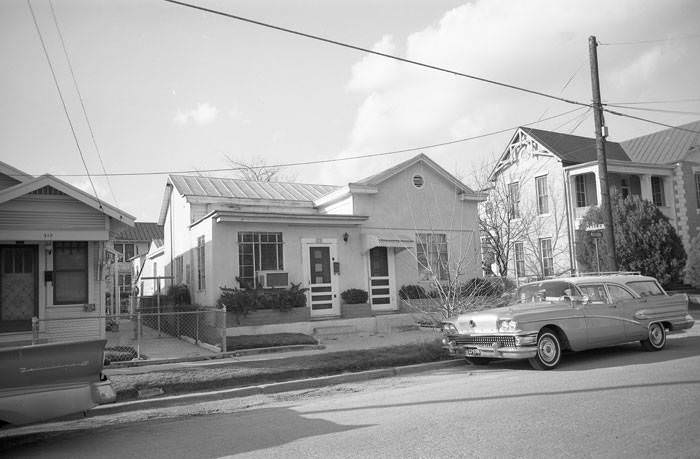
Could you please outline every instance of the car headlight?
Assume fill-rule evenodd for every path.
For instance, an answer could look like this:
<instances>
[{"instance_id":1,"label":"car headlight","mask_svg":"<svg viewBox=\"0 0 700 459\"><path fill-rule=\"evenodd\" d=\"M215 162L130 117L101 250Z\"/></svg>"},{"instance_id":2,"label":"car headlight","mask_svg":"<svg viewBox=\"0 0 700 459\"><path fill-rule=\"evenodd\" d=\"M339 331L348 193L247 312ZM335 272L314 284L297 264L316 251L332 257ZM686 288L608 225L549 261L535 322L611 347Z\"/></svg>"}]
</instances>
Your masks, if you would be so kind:
<instances>
[{"instance_id":1,"label":"car headlight","mask_svg":"<svg viewBox=\"0 0 700 459\"><path fill-rule=\"evenodd\" d=\"M517 321L513 320L501 320L503 321L499 321L498 327L498 331L501 332L512 332L517 330Z\"/></svg>"},{"instance_id":2,"label":"car headlight","mask_svg":"<svg viewBox=\"0 0 700 459\"><path fill-rule=\"evenodd\" d=\"M443 323L442 326L442 331L446 333L458 333L458 331L455 325L451 323Z\"/></svg>"}]
</instances>

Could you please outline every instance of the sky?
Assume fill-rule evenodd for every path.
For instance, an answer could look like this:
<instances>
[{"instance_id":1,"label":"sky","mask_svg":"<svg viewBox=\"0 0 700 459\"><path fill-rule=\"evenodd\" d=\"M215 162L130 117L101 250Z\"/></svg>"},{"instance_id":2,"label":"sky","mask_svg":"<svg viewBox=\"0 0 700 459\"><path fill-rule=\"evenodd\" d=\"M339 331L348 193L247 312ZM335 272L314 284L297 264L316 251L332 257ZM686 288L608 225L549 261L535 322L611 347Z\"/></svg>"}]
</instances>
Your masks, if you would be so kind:
<instances>
[{"instance_id":1,"label":"sky","mask_svg":"<svg viewBox=\"0 0 700 459\"><path fill-rule=\"evenodd\" d=\"M440 147L377 157L282 168L282 177L298 182L343 185L363 178L423 152L470 185L503 151L517 127L577 109L575 105L416 66L156 0L30 0L77 139L77 147L26 0L2 0L0 12L0 160L33 175L50 173L92 193L81 155L90 174L114 174L230 168L228 157L240 162L262 162L269 165L330 160L421 147L506 130L500 134ZM586 103L591 101L588 37L597 36L602 98L606 103L636 103L620 111L677 126L700 118L700 2L693 0L620 0L612 1L524 0L383 0L189 0L201 6L456 71ZM97 196L144 221L156 221L167 175L92 176ZM593 115L586 108L541 122L531 127L594 137ZM621 141L665 128L638 120L605 115L611 141ZM61 46L60 31L69 58Z\"/></svg>"}]
</instances>

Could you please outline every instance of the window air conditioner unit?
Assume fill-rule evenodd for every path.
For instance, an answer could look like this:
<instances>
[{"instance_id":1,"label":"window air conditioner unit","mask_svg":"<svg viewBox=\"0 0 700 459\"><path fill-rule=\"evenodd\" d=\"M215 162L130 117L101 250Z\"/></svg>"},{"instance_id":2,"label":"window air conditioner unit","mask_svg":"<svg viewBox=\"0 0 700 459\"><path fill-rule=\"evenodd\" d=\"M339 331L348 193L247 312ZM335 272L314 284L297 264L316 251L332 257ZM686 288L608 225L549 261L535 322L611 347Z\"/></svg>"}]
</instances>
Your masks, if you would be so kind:
<instances>
[{"instance_id":1,"label":"window air conditioner unit","mask_svg":"<svg viewBox=\"0 0 700 459\"><path fill-rule=\"evenodd\" d=\"M257 271L257 283L264 288L284 288L288 287L289 283L289 277L287 272L279 271L267 270L269 271Z\"/></svg>"}]
</instances>

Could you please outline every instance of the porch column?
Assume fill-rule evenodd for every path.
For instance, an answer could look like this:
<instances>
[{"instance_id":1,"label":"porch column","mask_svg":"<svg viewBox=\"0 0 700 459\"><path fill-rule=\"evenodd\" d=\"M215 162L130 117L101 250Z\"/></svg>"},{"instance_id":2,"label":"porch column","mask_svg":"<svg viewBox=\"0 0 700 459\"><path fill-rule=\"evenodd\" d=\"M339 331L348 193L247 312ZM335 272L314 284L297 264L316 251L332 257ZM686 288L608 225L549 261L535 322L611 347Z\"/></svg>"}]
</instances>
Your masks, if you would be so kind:
<instances>
[{"instance_id":1,"label":"porch column","mask_svg":"<svg viewBox=\"0 0 700 459\"><path fill-rule=\"evenodd\" d=\"M643 174L639 176L640 178L641 194L641 198L645 200L652 201L651 175L647 174Z\"/></svg>"}]
</instances>

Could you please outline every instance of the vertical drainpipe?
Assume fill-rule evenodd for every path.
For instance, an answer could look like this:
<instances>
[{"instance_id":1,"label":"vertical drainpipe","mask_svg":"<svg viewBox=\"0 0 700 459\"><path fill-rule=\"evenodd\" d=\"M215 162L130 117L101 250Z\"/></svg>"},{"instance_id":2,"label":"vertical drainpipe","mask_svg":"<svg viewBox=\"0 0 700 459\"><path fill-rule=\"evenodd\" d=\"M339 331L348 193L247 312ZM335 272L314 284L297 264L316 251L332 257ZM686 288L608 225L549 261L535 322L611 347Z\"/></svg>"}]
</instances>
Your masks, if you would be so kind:
<instances>
[{"instance_id":1,"label":"vertical drainpipe","mask_svg":"<svg viewBox=\"0 0 700 459\"><path fill-rule=\"evenodd\" d=\"M567 234L569 246L569 256L571 269L578 271L575 262L575 253L574 242L575 238L571 238L574 230L571 216L572 212L571 207L570 193L568 176L562 162L562 171L564 184L565 204L567 224Z\"/></svg>"},{"instance_id":2,"label":"vertical drainpipe","mask_svg":"<svg viewBox=\"0 0 700 459\"><path fill-rule=\"evenodd\" d=\"M170 224L169 222L170 230L170 239L169 243L170 247L170 271L171 280L170 278L171 288L174 284L174 269L173 246L173 226L174 210L172 198L173 190L172 184L168 182L167 185L170 189L169 207L170 211Z\"/></svg>"}]
</instances>

